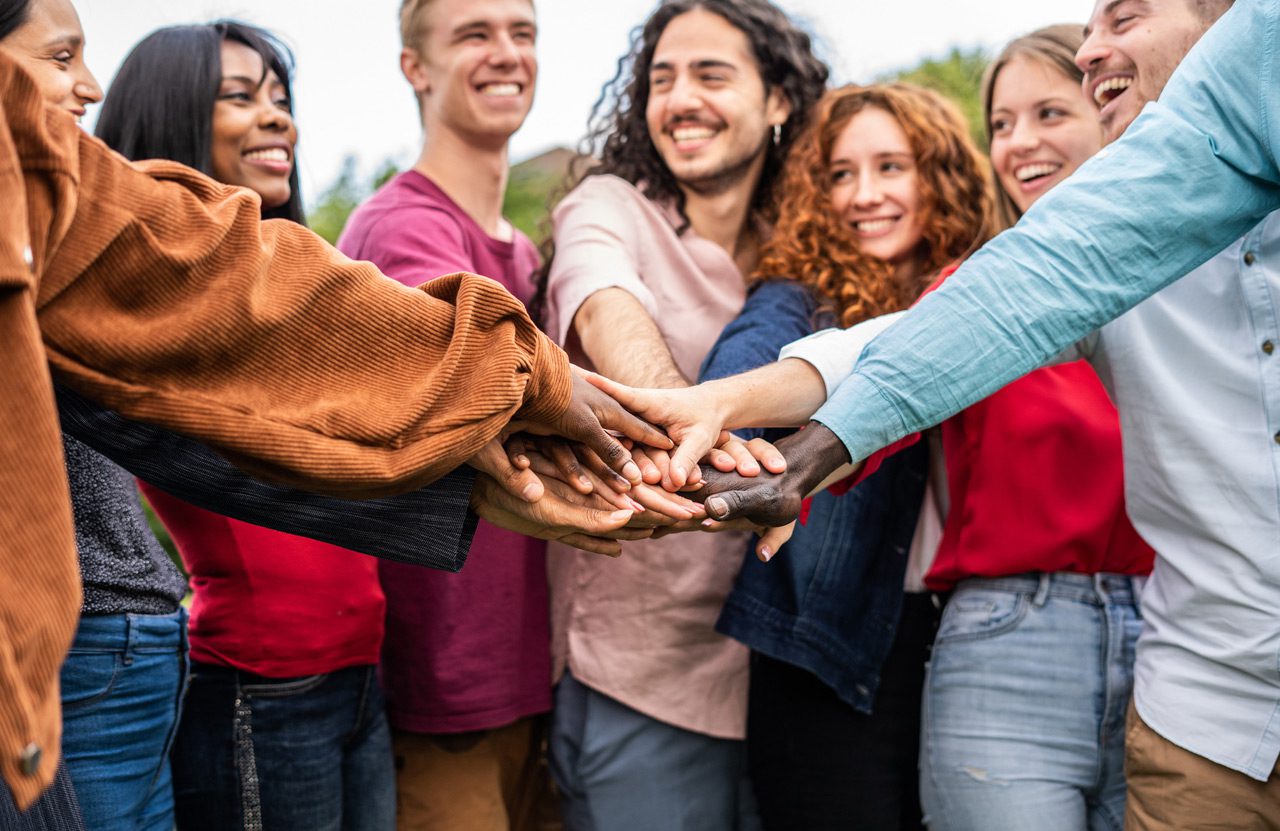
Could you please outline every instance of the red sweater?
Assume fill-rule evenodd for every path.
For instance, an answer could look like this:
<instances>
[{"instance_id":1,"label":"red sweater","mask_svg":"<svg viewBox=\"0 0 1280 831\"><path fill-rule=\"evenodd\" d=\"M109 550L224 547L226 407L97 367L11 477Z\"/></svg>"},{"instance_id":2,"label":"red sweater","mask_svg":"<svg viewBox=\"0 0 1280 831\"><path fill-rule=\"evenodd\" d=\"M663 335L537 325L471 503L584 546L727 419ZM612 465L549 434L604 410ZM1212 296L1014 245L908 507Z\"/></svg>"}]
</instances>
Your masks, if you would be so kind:
<instances>
[{"instance_id":1,"label":"red sweater","mask_svg":"<svg viewBox=\"0 0 1280 831\"><path fill-rule=\"evenodd\" d=\"M1120 430L1116 409L1091 366L1082 361L1035 370L942 423L940 427L946 464L950 505L937 555L925 581L932 590L946 590L969 576L995 577L1034 572L1149 574L1155 553L1138 535L1125 514ZM873 473L885 457L914 441L914 435L870 456L859 475L832 488L842 492ZM955 270L946 269L931 291Z\"/></svg>"},{"instance_id":2,"label":"red sweater","mask_svg":"<svg viewBox=\"0 0 1280 831\"><path fill-rule=\"evenodd\" d=\"M142 489L169 531L190 574L193 593L189 631L191 657L196 661L232 667L269 677L284 678L327 673L350 666L377 664L382 643L385 605L374 558L324 543L256 526L202 510L143 483Z\"/></svg>"}]
</instances>

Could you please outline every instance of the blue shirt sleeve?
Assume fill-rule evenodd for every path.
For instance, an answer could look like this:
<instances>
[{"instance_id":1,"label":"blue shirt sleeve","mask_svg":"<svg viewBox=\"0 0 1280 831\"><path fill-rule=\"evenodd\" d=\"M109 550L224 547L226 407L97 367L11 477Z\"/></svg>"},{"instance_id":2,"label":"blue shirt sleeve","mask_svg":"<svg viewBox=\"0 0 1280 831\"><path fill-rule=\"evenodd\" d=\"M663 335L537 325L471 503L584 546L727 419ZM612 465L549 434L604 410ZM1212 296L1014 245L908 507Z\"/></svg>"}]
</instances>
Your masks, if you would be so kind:
<instances>
[{"instance_id":1,"label":"blue shirt sleeve","mask_svg":"<svg viewBox=\"0 0 1280 831\"><path fill-rule=\"evenodd\" d=\"M787 281L766 281L753 289L738 316L726 326L704 361L698 382L723 378L749 371L778 360L779 351L789 343L814 332L817 305L809 291L796 283ZM748 439L763 436L766 431L759 429L735 430L736 435Z\"/></svg>"},{"instance_id":2,"label":"blue shirt sleeve","mask_svg":"<svg viewBox=\"0 0 1280 831\"><path fill-rule=\"evenodd\" d=\"M932 426L1042 364L1069 346L1209 259L1280 205L1280 172L1277 168L1276 80L1280 43L1280 0L1241 0L1205 35L1174 74L1159 101L1148 105L1123 137L1082 166L1075 175L1039 200L1016 227L1000 235L867 348L854 373L813 417L839 435L855 461L907 434Z\"/></svg>"}]
</instances>

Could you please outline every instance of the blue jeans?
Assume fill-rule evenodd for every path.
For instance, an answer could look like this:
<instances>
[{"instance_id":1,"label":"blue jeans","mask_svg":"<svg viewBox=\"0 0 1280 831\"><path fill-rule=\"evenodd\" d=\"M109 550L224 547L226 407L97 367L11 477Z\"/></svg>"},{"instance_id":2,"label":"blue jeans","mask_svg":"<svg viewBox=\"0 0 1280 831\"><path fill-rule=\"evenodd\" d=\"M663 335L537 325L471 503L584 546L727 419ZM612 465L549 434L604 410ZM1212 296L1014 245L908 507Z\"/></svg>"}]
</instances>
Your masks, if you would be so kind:
<instances>
[{"instance_id":1,"label":"blue jeans","mask_svg":"<svg viewBox=\"0 0 1280 831\"><path fill-rule=\"evenodd\" d=\"M169 752L179 717L186 674L186 611L182 608L170 615L125 614L81 617L71 649L61 671L64 758L77 796L86 827L97 831L169 829L173 826L173 799Z\"/></svg>"},{"instance_id":2,"label":"blue jeans","mask_svg":"<svg viewBox=\"0 0 1280 831\"><path fill-rule=\"evenodd\" d=\"M183 829L269 829L273 831L388 831L395 827L395 776L390 734L374 666L350 667L326 674L284 679L269 678L225 667L194 662L184 717L173 752L174 777L178 824Z\"/></svg>"},{"instance_id":3,"label":"blue jeans","mask_svg":"<svg viewBox=\"0 0 1280 831\"><path fill-rule=\"evenodd\" d=\"M934 831L1018 831L1032 827L1041 831L1121 831L1125 808L1124 751L1125 714L1132 691L1134 651L1141 624L1134 579L1122 575L1058 573L963 581L946 606L933 651L925 690L921 760L921 794L927 825Z\"/></svg>"},{"instance_id":4,"label":"blue jeans","mask_svg":"<svg viewBox=\"0 0 1280 831\"><path fill-rule=\"evenodd\" d=\"M746 767L745 742L710 737L660 722L586 686L567 673L556 686L549 750L550 767L561 793L564 828L569 831L754 831L760 827Z\"/></svg>"}]
</instances>

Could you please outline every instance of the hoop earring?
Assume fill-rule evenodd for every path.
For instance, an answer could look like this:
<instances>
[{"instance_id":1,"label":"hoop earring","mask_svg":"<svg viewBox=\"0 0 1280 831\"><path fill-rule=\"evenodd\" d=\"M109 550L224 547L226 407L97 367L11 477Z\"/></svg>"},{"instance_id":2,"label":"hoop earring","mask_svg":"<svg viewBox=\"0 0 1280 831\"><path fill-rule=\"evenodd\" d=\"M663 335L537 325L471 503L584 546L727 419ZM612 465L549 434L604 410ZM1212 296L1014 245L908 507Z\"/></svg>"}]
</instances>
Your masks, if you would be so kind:
<instances>
[{"instance_id":1,"label":"hoop earring","mask_svg":"<svg viewBox=\"0 0 1280 831\"><path fill-rule=\"evenodd\" d=\"M782 133L782 124L775 124L773 127L773 144L776 146L780 145Z\"/></svg>"}]
</instances>

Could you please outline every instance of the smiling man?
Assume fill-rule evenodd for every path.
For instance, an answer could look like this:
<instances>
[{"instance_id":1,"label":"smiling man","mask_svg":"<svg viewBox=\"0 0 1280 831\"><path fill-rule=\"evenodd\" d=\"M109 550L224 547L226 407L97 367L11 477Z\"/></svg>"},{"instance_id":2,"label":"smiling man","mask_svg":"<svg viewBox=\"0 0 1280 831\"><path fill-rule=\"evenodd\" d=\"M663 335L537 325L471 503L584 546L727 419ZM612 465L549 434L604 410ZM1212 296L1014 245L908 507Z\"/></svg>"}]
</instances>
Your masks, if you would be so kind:
<instances>
[{"instance_id":1,"label":"smiling man","mask_svg":"<svg viewBox=\"0 0 1280 831\"><path fill-rule=\"evenodd\" d=\"M466 569L457 574L435 573L397 563L380 563L380 575L388 605L382 672L397 761L399 829L522 828L531 823L539 781L540 716L551 708L545 542L479 521ZM420 154L413 168L393 178L353 214L337 246L351 258L373 261L385 274L411 287L462 270L495 279L522 302L530 300L538 258L534 244L501 216L508 173L508 142L530 111L537 77L535 10L530 0L404 0L401 7L402 71L417 96L424 135Z\"/></svg>"},{"instance_id":2,"label":"smiling man","mask_svg":"<svg viewBox=\"0 0 1280 831\"><path fill-rule=\"evenodd\" d=\"M668 0L645 22L594 115L591 142L600 160L553 214L556 251L547 276L547 329L573 356L612 378L649 386L687 386L722 329L741 309L769 212L774 185L787 151L826 82L826 69L811 53L809 39L767 0ZM747 649L712 628L739 566L745 541L740 535L688 535L632 544L625 559L607 562L551 546L553 646L558 681L551 745L552 760L570 829L733 829L751 821L755 811L739 804L745 776Z\"/></svg>"}]
</instances>

